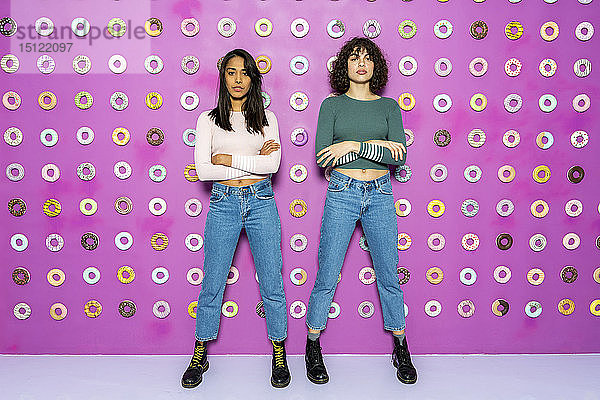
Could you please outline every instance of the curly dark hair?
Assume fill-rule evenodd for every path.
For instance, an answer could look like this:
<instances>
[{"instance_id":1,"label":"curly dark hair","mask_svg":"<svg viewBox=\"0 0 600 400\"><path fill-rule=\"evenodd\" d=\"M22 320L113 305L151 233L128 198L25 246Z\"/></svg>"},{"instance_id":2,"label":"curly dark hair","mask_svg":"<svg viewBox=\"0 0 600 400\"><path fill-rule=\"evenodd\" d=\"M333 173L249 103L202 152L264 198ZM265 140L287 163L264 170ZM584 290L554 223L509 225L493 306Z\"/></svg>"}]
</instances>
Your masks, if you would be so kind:
<instances>
[{"instance_id":1,"label":"curly dark hair","mask_svg":"<svg viewBox=\"0 0 600 400\"><path fill-rule=\"evenodd\" d=\"M382 52L378 46L370 39L362 37L354 37L346 42L339 51L336 59L332 64L332 70L329 75L329 82L332 88L336 93L341 94L345 93L349 89L350 81L348 75L347 61L354 50L362 51L364 49L371 57L374 63L374 69L373 76L369 82L369 87L372 93L376 93L386 86L388 79L388 65Z\"/></svg>"}]
</instances>

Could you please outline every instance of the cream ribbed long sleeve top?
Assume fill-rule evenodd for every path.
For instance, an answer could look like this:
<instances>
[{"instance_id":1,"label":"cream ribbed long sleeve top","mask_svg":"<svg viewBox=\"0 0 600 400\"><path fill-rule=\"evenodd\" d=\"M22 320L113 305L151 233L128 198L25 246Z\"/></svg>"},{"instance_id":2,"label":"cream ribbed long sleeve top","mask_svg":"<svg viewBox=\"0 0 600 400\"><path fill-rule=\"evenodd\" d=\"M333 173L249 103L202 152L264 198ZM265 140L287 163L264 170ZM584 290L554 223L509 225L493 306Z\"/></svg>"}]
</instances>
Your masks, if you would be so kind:
<instances>
[{"instance_id":1,"label":"cream ribbed long sleeve top","mask_svg":"<svg viewBox=\"0 0 600 400\"><path fill-rule=\"evenodd\" d=\"M242 112L233 112L229 115L233 131L226 131L217 126L210 118L207 111L201 113L197 120L196 129L196 141L194 149L194 158L197 174L200 180L205 181L216 180L265 178L279 169L281 154L281 150L275 151L268 155L260 155L259 153L265 141L272 139L280 144L278 123L274 113L269 110L265 110L268 126L263 127L264 135L249 132L246 128L245 119ZM211 157L216 154L232 154L232 167L212 164Z\"/></svg>"}]
</instances>

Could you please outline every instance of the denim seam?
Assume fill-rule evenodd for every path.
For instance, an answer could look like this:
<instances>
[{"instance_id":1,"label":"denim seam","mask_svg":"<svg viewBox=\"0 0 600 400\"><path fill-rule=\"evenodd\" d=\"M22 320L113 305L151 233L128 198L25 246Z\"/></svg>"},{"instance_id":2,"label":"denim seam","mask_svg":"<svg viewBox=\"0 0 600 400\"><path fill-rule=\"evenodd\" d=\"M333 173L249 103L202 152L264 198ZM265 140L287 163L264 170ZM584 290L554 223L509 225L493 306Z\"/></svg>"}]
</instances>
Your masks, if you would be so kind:
<instances>
[{"instance_id":1,"label":"denim seam","mask_svg":"<svg viewBox=\"0 0 600 400\"><path fill-rule=\"evenodd\" d=\"M388 326L384 326L384 329L390 331L400 331L405 329L406 327L406 325L405 325L401 328L393 328Z\"/></svg>"},{"instance_id":2,"label":"denim seam","mask_svg":"<svg viewBox=\"0 0 600 400\"><path fill-rule=\"evenodd\" d=\"M325 326L321 327L322 328L318 328L311 326L307 321L306 324L310 329L315 330L321 331L325 329Z\"/></svg>"},{"instance_id":3,"label":"denim seam","mask_svg":"<svg viewBox=\"0 0 600 400\"><path fill-rule=\"evenodd\" d=\"M199 338L195 333L195 336L196 340L205 342L206 341L215 340L217 338L217 334L214 334L216 335L209 337L211 338Z\"/></svg>"}]
</instances>

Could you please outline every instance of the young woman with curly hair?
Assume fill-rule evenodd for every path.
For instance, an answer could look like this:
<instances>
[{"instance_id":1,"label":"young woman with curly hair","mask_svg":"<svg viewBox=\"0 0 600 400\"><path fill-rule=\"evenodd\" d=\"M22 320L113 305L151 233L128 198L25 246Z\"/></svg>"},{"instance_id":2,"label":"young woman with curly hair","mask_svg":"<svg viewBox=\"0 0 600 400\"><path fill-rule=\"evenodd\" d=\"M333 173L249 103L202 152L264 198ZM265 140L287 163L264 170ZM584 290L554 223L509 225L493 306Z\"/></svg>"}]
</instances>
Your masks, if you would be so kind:
<instances>
[{"instance_id":1,"label":"young woman with curly hair","mask_svg":"<svg viewBox=\"0 0 600 400\"><path fill-rule=\"evenodd\" d=\"M261 93L262 78L252 56L246 50L236 49L227 53L221 61L219 71L220 82L218 104L214 109L201 113L197 120L194 156L197 175L201 181L213 181L204 234L204 276L197 307L194 354L181 380L183 388L193 388L200 384L208 366L206 342L217 338L221 313L224 289L242 227L246 230L259 280L259 286L264 305L268 336L272 343L273 349L271 384L276 387L285 387L291 381L283 342L287 335L287 309L282 277L281 224L269 175L278 171L281 157L279 133L277 120L273 112L264 109Z\"/></svg>"},{"instance_id":2,"label":"young woman with curly hair","mask_svg":"<svg viewBox=\"0 0 600 400\"><path fill-rule=\"evenodd\" d=\"M394 344L392 358L399 381L409 384L417 381L417 373L412 363L405 336L405 320L403 296L397 273L398 258L397 241L398 230L388 164L403 165L406 160L406 143L399 104L393 99L375 94L384 88L388 79L388 69L385 58L376 44L367 38L354 38L344 44L338 54L329 77L331 88L339 95L326 98L321 104L316 135L316 161L321 167L333 166L328 185L320 234L318 257L319 267L314 286L309 299L306 321L308 328L305 358L308 379L315 383L325 383L330 380L322 358L319 336L326 325L338 278L356 222L360 220L370 251L381 304L385 330L392 331Z\"/></svg>"}]
</instances>

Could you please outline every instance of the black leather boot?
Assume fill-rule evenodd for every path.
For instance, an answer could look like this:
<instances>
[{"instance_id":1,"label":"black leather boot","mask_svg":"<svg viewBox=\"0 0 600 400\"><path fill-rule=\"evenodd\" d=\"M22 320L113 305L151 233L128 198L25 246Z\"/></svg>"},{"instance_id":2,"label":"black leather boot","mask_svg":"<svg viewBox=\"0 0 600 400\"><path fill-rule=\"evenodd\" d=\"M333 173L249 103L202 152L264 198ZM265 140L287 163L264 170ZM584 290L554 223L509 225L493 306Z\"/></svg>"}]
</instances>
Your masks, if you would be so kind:
<instances>
[{"instance_id":1,"label":"black leather boot","mask_svg":"<svg viewBox=\"0 0 600 400\"><path fill-rule=\"evenodd\" d=\"M188 367L182 376L181 383L184 388L193 388L199 385L202 381L202 374L208 370L209 366L207 355L206 343L196 340L194 349L194 353Z\"/></svg>"},{"instance_id":2,"label":"black leather boot","mask_svg":"<svg viewBox=\"0 0 600 400\"><path fill-rule=\"evenodd\" d=\"M417 372L412 363L405 336L401 344L398 338L394 336L394 349L392 355L393 366L397 368L397 377L402 383L409 384L414 384L417 380Z\"/></svg>"},{"instance_id":3,"label":"black leather boot","mask_svg":"<svg viewBox=\"0 0 600 400\"><path fill-rule=\"evenodd\" d=\"M286 358L286 354L284 345L284 341L272 341L273 349L272 368L271 383L273 387L279 388L283 388L287 386L290 382L291 378Z\"/></svg>"},{"instance_id":4,"label":"black leather boot","mask_svg":"<svg viewBox=\"0 0 600 400\"><path fill-rule=\"evenodd\" d=\"M329 377L323 361L319 339L318 337L315 341L313 341L307 338L305 357L307 376L310 381L316 384L323 384L329 382Z\"/></svg>"}]
</instances>

